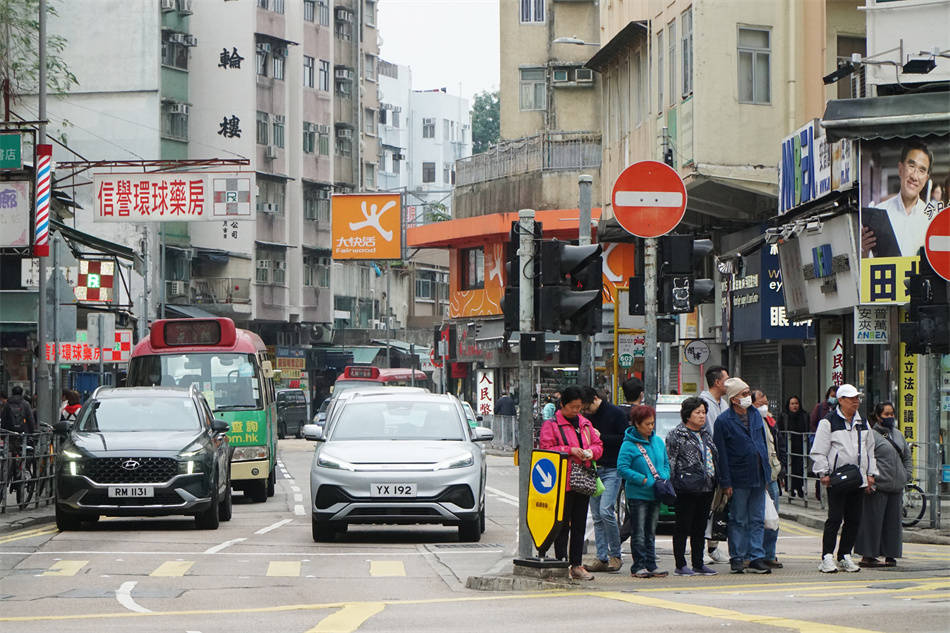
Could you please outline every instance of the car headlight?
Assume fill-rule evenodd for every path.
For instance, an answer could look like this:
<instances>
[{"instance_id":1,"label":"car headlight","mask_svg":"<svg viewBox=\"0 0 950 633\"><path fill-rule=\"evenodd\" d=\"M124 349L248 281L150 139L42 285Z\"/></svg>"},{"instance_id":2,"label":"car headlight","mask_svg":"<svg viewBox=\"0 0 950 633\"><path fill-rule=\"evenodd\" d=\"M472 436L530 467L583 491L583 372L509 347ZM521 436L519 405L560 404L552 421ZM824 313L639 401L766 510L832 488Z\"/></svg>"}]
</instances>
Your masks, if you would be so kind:
<instances>
[{"instance_id":1,"label":"car headlight","mask_svg":"<svg viewBox=\"0 0 950 633\"><path fill-rule=\"evenodd\" d=\"M62 454L63 458L69 460L77 460L82 458L84 456L76 450L63 449Z\"/></svg>"},{"instance_id":2,"label":"car headlight","mask_svg":"<svg viewBox=\"0 0 950 633\"><path fill-rule=\"evenodd\" d=\"M341 459L322 453L317 456L317 465L322 467L343 470L354 471L355 469L353 465Z\"/></svg>"},{"instance_id":3,"label":"car headlight","mask_svg":"<svg viewBox=\"0 0 950 633\"><path fill-rule=\"evenodd\" d=\"M235 448L232 457L232 461L243 461L250 460L267 459L269 455L267 446L240 446Z\"/></svg>"},{"instance_id":4,"label":"car headlight","mask_svg":"<svg viewBox=\"0 0 950 633\"><path fill-rule=\"evenodd\" d=\"M449 458L437 463L434 468L434 470L438 470L467 467L474 465L474 459L471 453L464 453Z\"/></svg>"}]
</instances>

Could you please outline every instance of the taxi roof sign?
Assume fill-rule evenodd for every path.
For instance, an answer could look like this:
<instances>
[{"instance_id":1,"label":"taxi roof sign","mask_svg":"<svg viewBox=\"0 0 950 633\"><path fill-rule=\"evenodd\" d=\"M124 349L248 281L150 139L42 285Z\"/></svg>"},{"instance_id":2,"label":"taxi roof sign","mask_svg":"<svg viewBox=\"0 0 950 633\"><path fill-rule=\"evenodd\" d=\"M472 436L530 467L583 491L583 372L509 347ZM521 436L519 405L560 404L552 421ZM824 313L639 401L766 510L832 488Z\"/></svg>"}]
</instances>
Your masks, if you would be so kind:
<instances>
[{"instance_id":1,"label":"taxi roof sign","mask_svg":"<svg viewBox=\"0 0 950 633\"><path fill-rule=\"evenodd\" d=\"M567 461L565 455L554 451L534 450L531 457L531 473L528 493L526 523L535 547L542 553L548 549L556 536L563 521L563 510L567 476Z\"/></svg>"}]
</instances>

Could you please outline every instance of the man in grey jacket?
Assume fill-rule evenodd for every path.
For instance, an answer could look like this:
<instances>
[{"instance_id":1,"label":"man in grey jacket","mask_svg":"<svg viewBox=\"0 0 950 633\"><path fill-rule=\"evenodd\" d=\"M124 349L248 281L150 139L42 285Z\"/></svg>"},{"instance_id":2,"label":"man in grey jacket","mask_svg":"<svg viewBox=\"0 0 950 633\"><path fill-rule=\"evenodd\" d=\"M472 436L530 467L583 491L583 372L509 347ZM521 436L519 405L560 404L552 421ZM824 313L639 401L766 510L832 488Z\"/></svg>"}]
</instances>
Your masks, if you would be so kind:
<instances>
[{"instance_id":1,"label":"man in grey jacket","mask_svg":"<svg viewBox=\"0 0 950 633\"><path fill-rule=\"evenodd\" d=\"M878 471L874 454L874 439L869 428L858 412L862 395L852 384L842 384L836 391L837 407L818 423L813 445L809 455L813 463L813 470L820 478L822 485L828 487L828 516L824 526L822 559L818 570L823 573L834 573L839 569L850 572L860 572L860 567L851 560L851 552L854 545L861 520L864 495L872 493ZM836 469L849 464L857 465L863 479L859 488L842 492L829 487L832 475ZM837 565L834 556L839 527L841 531L837 552Z\"/></svg>"},{"instance_id":2,"label":"man in grey jacket","mask_svg":"<svg viewBox=\"0 0 950 633\"><path fill-rule=\"evenodd\" d=\"M719 415L730 409L729 401L725 398L726 391L725 382L730 377L725 367L715 366L706 370L705 375L708 389L703 391L698 395L707 405L706 425L711 435L714 433L714 424ZM718 549L719 541L707 539L707 556L705 563L729 563L729 558L723 551ZM719 511L724 509L727 499L723 496L721 490L717 487L711 506L714 511Z\"/></svg>"}]
</instances>

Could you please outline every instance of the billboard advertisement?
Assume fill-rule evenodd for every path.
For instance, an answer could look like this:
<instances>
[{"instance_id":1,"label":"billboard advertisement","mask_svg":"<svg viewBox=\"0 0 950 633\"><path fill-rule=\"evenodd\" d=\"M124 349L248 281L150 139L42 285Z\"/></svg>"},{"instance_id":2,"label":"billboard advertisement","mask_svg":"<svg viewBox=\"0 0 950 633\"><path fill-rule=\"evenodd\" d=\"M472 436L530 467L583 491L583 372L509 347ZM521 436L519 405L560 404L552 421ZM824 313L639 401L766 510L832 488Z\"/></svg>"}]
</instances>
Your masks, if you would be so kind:
<instances>
[{"instance_id":1,"label":"billboard advertisement","mask_svg":"<svg viewBox=\"0 0 950 633\"><path fill-rule=\"evenodd\" d=\"M903 304L909 301L904 283L905 276L917 269L917 255L924 242L927 229L932 219L947 203L948 174L950 170L950 135L883 140L862 141L860 149L860 207L861 303Z\"/></svg>"},{"instance_id":2,"label":"billboard advertisement","mask_svg":"<svg viewBox=\"0 0 950 633\"><path fill-rule=\"evenodd\" d=\"M93 178L95 195L93 219L98 222L137 222L253 220L255 185L253 172L157 172L153 173L113 173L95 174Z\"/></svg>"},{"instance_id":3,"label":"billboard advertisement","mask_svg":"<svg viewBox=\"0 0 950 633\"><path fill-rule=\"evenodd\" d=\"M334 194L331 199L332 258L336 260L396 260L402 257L402 215L400 194L382 194L361 193L357 194Z\"/></svg>"}]
</instances>

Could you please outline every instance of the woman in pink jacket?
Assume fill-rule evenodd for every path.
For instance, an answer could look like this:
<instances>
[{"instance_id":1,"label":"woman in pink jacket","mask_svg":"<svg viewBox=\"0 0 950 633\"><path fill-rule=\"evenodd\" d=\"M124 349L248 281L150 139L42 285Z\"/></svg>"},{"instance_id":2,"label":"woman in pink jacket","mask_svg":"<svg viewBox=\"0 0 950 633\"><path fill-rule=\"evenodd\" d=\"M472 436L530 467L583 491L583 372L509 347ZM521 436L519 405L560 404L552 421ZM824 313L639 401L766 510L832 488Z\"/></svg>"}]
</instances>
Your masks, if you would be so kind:
<instances>
[{"instance_id":1,"label":"woman in pink jacket","mask_svg":"<svg viewBox=\"0 0 950 633\"><path fill-rule=\"evenodd\" d=\"M572 385L562 390L560 408L553 419L545 421L540 431L539 448L563 453L568 456L569 469L581 464L588 466L602 455L603 447L599 434L589 420L580 415L582 404L582 392L580 387ZM588 507L590 499L588 495L571 490L569 475L564 510L564 522L554 544L556 558L569 560L571 577L580 580L592 580L593 576L581 564Z\"/></svg>"}]
</instances>

